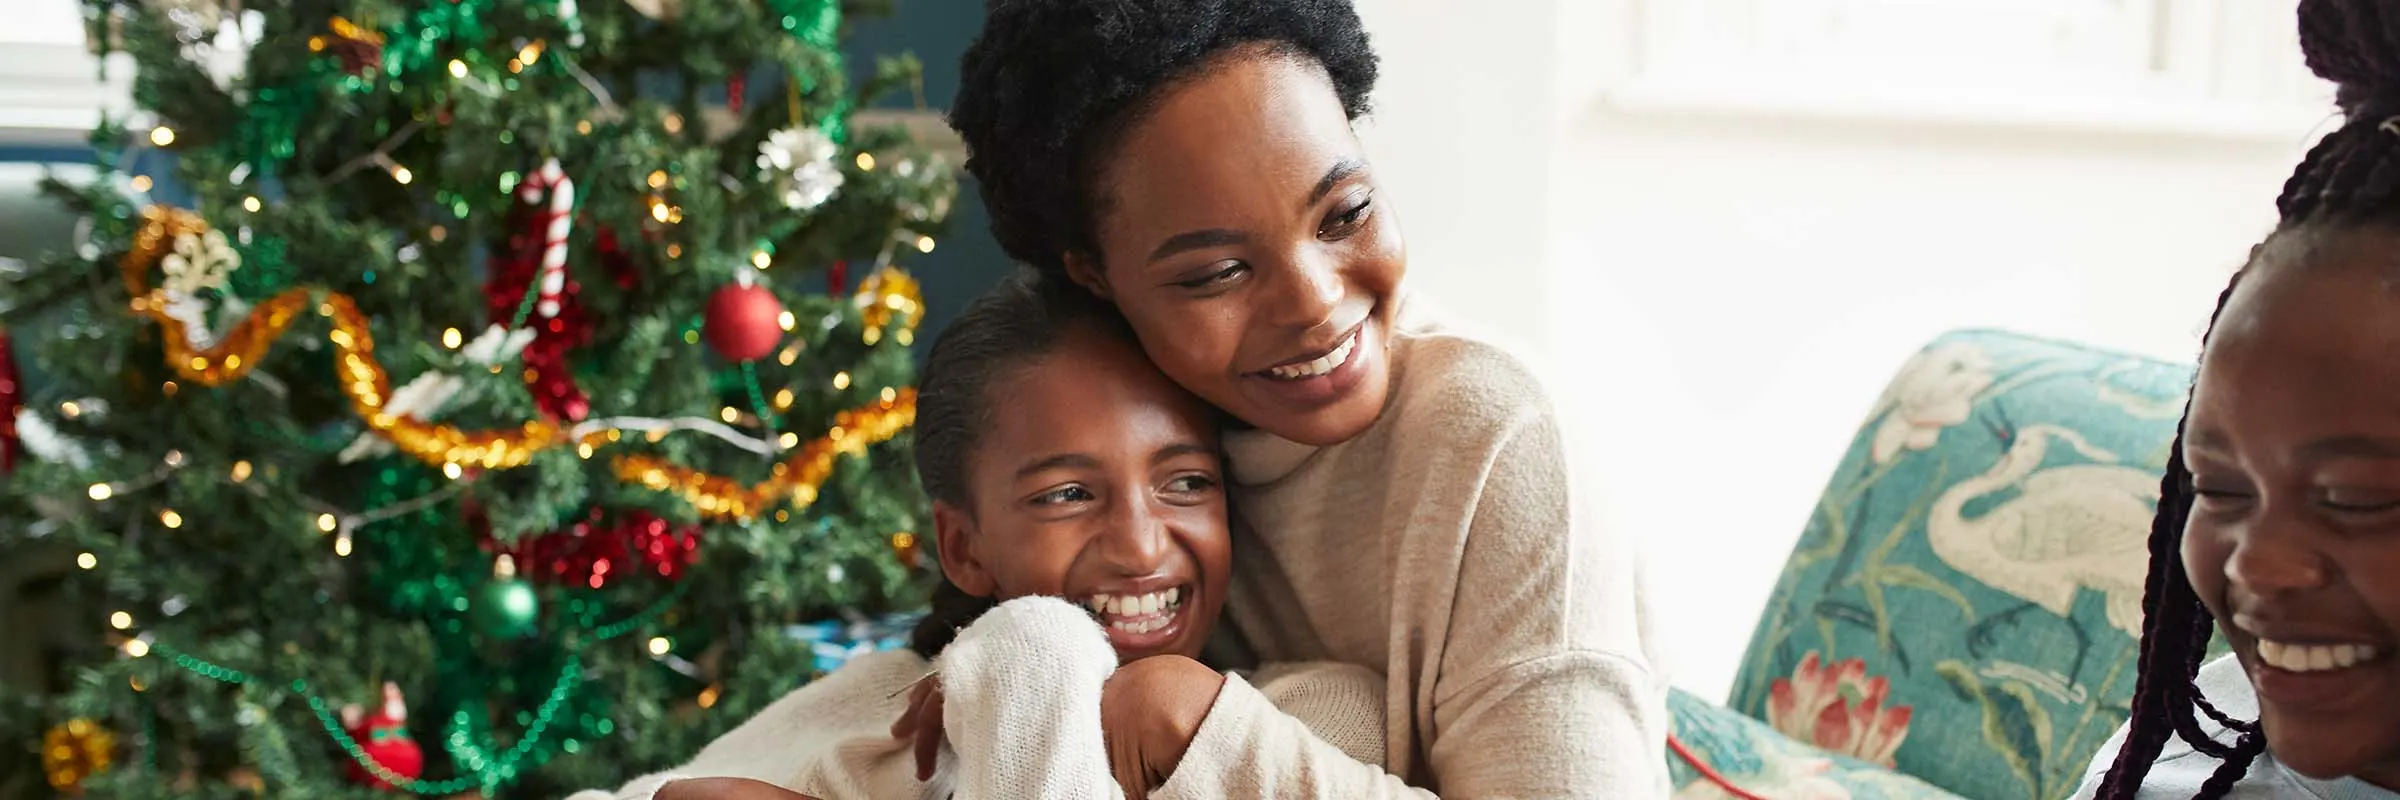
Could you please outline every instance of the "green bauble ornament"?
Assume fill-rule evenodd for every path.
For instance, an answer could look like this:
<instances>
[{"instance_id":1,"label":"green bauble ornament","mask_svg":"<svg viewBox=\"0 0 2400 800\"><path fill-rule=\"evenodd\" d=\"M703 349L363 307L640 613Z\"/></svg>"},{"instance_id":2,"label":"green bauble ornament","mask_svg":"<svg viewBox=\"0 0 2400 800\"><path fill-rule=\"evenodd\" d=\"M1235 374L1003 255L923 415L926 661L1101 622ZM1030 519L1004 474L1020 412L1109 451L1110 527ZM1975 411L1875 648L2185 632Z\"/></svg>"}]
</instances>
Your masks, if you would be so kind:
<instances>
[{"instance_id":1,"label":"green bauble ornament","mask_svg":"<svg viewBox=\"0 0 2400 800\"><path fill-rule=\"evenodd\" d=\"M496 567L493 579L477 589L471 601L469 618L477 633L489 638L510 639L527 637L535 633L539 614L539 601L531 584L516 576L512 560L504 555Z\"/></svg>"}]
</instances>

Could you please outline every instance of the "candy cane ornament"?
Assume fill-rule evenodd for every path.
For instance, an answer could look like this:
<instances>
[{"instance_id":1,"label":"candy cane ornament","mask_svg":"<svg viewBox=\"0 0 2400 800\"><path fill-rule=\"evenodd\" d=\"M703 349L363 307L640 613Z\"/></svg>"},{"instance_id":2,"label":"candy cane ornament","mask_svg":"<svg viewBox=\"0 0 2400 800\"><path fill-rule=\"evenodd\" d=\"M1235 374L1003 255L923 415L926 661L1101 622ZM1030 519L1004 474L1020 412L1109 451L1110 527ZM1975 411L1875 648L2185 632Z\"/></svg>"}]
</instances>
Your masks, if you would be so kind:
<instances>
[{"instance_id":1,"label":"candy cane ornament","mask_svg":"<svg viewBox=\"0 0 2400 800\"><path fill-rule=\"evenodd\" d=\"M548 194L548 207L545 212L544 243L538 281L537 314L546 319L558 315L565 279L566 240L570 231L574 198L572 181L564 173L556 159L549 159L520 187L519 197L528 204L538 204L544 189Z\"/></svg>"}]
</instances>

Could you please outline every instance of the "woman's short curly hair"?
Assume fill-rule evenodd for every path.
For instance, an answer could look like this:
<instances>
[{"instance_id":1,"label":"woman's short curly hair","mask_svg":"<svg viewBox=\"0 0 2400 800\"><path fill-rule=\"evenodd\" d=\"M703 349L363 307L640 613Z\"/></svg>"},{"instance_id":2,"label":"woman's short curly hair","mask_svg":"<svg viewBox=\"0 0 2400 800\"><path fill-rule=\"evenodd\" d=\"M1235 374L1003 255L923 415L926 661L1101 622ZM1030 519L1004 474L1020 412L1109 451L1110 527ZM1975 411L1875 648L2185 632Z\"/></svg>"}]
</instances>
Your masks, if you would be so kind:
<instances>
[{"instance_id":1,"label":"woman's short curly hair","mask_svg":"<svg viewBox=\"0 0 2400 800\"><path fill-rule=\"evenodd\" d=\"M1010 256L1056 278L1063 274L1066 252L1095 252L1096 184L1102 164L1129 127L1158 102L1162 88L1205 72L1236 48L1263 47L1268 53L1304 58L1323 68L1350 119L1366 114L1378 66L1367 35L1349 0L991 0L984 29L962 58L961 83L948 119L968 146L967 170L977 179L996 239Z\"/></svg>"}]
</instances>

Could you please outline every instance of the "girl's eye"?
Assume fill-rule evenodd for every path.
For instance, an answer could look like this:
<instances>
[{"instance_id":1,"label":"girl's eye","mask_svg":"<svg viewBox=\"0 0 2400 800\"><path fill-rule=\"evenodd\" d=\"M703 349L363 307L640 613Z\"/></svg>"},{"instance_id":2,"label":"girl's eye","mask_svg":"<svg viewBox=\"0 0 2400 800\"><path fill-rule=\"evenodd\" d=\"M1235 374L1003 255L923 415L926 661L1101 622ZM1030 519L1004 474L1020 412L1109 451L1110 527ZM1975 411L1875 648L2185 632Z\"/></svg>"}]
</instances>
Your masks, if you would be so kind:
<instances>
[{"instance_id":1,"label":"girl's eye","mask_svg":"<svg viewBox=\"0 0 2400 800\"><path fill-rule=\"evenodd\" d=\"M2221 508L2237 506L2250 500L2250 496L2247 492L2225 487L2215 487L2197 483L2193 489L2199 506Z\"/></svg>"},{"instance_id":2,"label":"girl's eye","mask_svg":"<svg viewBox=\"0 0 2400 800\"><path fill-rule=\"evenodd\" d=\"M1088 502L1096 498L1091 491L1081 486L1070 485L1039 494L1032 498L1032 502L1036 505L1046 506Z\"/></svg>"},{"instance_id":3,"label":"girl's eye","mask_svg":"<svg viewBox=\"0 0 2400 800\"><path fill-rule=\"evenodd\" d=\"M1320 227L1317 235L1323 239L1337 239L1344 238L1356 232L1371 214L1373 202L1370 196L1362 196L1353 203L1326 220Z\"/></svg>"},{"instance_id":4,"label":"girl's eye","mask_svg":"<svg viewBox=\"0 0 2400 800\"><path fill-rule=\"evenodd\" d=\"M1203 475L1190 475L1176 478L1167 485L1167 491L1179 494L1194 494L1206 492L1216 488L1217 483L1213 478Z\"/></svg>"},{"instance_id":5,"label":"girl's eye","mask_svg":"<svg viewBox=\"0 0 2400 800\"><path fill-rule=\"evenodd\" d=\"M1227 261L1220 263L1198 276L1186 280L1175 282L1178 287L1195 290L1212 288L1232 281L1248 273L1250 267L1238 261Z\"/></svg>"}]
</instances>

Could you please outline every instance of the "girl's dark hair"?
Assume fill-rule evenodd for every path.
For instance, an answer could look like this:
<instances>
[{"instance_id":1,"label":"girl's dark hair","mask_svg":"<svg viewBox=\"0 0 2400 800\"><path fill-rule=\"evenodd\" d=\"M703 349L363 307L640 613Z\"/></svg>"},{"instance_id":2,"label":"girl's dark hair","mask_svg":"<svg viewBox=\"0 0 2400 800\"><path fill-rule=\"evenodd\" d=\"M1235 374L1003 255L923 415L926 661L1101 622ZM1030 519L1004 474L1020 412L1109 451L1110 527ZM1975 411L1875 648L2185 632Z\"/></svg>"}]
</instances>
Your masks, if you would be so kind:
<instances>
[{"instance_id":1,"label":"girl's dark hair","mask_svg":"<svg viewBox=\"0 0 2400 800\"><path fill-rule=\"evenodd\" d=\"M931 499L964 509L972 507L968 483L968 465L995 416L1001 399L992 395L993 388L1049 353L1076 330L1092 330L1131 338L1114 311L1070 284L1042 280L1029 270L1018 269L970 305L934 341L926 359L918 386L913 457L921 486ZM971 596L945 577L936 588L929 613L912 632L910 648L928 659L933 657L954 638L958 630L994 606L994 599Z\"/></svg>"},{"instance_id":2,"label":"girl's dark hair","mask_svg":"<svg viewBox=\"0 0 2400 800\"><path fill-rule=\"evenodd\" d=\"M984 29L962 57L960 86L948 118L968 146L967 170L977 179L995 237L1009 255L1054 277L1063 276L1066 252L1095 252L1096 187L1102 165L1128 129L1158 102L1162 88L1207 71L1229 52L1245 46L1263 46L1271 53L1308 59L1325 70L1346 113L1354 120L1366 113L1378 66L1364 29L1349 0L990 0Z\"/></svg>"},{"instance_id":3,"label":"girl's dark hair","mask_svg":"<svg viewBox=\"0 0 2400 800\"><path fill-rule=\"evenodd\" d=\"M2339 85L2337 100L2346 122L2312 148L2287 182L2277 202L2281 220L2275 232L2252 253L2243 273L2284 252L2297 252L2329 233L2367 225L2394 225L2400 217L2400 131L2400 8L2382 0L2301 0L2298 13L2302 49L2313 72ZM2139 680L2131 707L2127 738L2096 794L2099 800L2132 800L2171 736L2179 736L2197 751L2222 761L2195 800L2213 800L2227 795L2267 746L2259 723L2231 719L2208 703L2194 682L2215 630L2215 621L2191 585L2180 555L2181 538L2195 498L2192 476L2182 458L2184 426L2179 422L2149 540L2150 562L2144 602L2145 618L2139 661ZM2236 735L2231 746L2216 741L2199 725L2203 714ZM2209 324L2210 333L2243 274L2238 273L2219 298Z\"/></svg>"}]
</instances>

